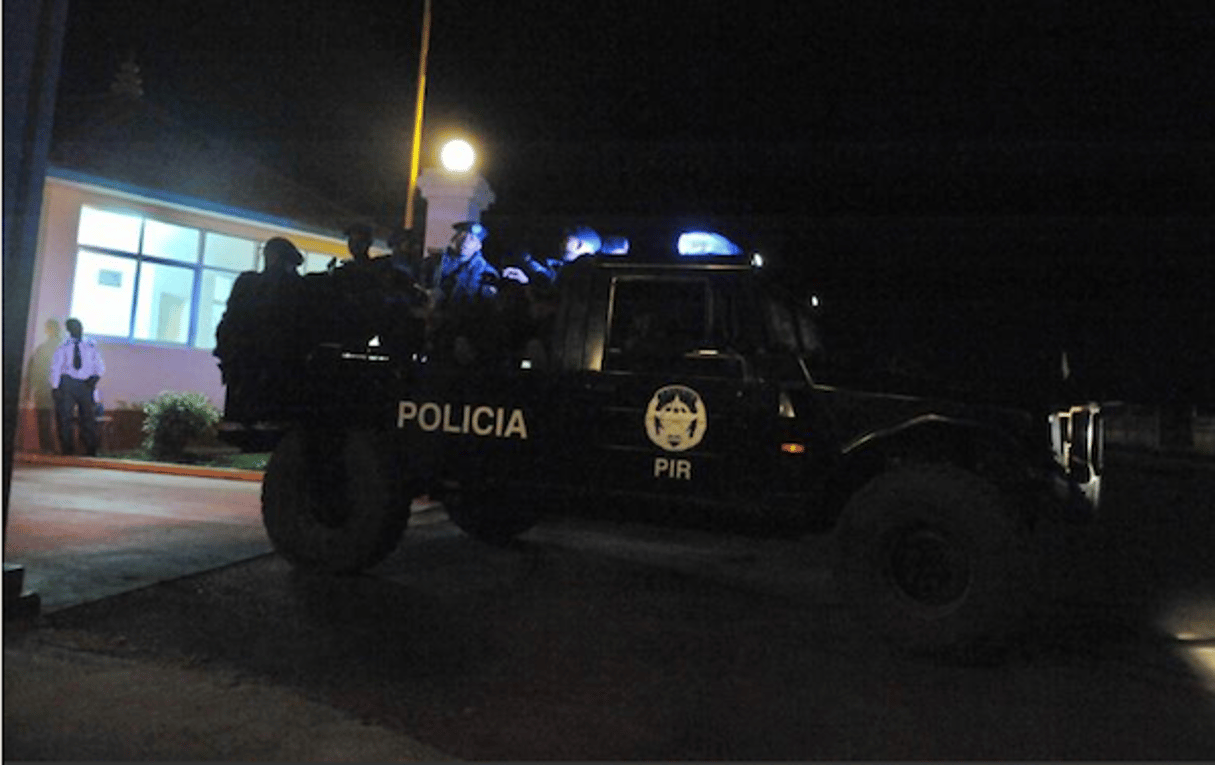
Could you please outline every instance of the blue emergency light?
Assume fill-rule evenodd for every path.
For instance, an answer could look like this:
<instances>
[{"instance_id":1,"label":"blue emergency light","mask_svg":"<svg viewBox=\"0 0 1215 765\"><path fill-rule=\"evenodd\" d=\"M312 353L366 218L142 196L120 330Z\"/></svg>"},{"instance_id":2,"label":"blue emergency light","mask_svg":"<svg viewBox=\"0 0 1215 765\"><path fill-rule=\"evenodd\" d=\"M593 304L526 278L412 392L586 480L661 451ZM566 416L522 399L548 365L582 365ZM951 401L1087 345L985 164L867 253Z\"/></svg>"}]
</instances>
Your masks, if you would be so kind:
<instances>
[{"instance_id":1,"label":"blue emergency light","mask_svg":"<svg viewBox=\"0 0 1215 765\"><path fill-rule=\"evenodd\" d=\"M699 231L691 231L680 234L677 243L677 251L680 256L693 257L726 256L734 256L742 254L742 249L724 236L715 232Z\"/></svg>"}]
</instances>

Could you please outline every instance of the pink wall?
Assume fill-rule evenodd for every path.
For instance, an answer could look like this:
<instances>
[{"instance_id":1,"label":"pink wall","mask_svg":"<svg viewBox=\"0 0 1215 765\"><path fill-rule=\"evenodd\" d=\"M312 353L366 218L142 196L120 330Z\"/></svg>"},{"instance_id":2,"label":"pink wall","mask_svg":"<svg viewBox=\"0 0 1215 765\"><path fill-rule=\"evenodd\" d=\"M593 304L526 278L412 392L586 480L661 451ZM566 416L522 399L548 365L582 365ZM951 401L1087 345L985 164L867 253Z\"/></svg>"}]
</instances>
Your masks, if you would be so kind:
<instances>
[{"instance_id":1,"label":"pink wall","mask_svg":"<svg viewBox=\"0 0 1215 765\"><path fill-rule=\"evenodd\" d=\"M23 381L16 442L17 449L38 448L33 385L46 386L45 379L29 380L28 370L38 345L46 339L44 327L47 319L55 319L62 325L69 313L76 259L77 228L81 204L117 205L129 209L140 210L157 218L262 241L274 236L286 236L309 251L336 254L345 253L345 240L339 235L323 237L163 203L49 176L45 187L39 244L26 331L26 348L22 368ZM108 369L99 387L108 410L137 409L163 391L201 392L218 408L222 408L224 393L217 364L210 350L182 346L146 344L95 338Z\"/></svg>"},{"instance_id":2,"label":"pink wall","mask_svg":"<svg viewBox=\"0 0 1215 765\"><path fill-rule=\"evenodd\" d=\"M107 406L113 408L130 408L149 401L162 391L198 392L207 396L211 403L222 408L223 392L216 360L209 351L203 350L116 343L99 342L98 346L106 363L107 373L101 384L103 399Z\"/></svg>"}]
</instances>

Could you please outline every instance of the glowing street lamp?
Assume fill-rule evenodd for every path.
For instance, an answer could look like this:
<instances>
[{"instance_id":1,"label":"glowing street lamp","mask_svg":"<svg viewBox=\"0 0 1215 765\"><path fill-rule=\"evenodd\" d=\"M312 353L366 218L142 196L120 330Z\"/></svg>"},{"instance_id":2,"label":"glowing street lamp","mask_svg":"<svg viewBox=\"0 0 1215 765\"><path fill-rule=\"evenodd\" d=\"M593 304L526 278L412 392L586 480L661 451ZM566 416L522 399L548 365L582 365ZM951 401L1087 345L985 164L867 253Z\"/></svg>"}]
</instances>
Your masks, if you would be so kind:
<instances>
[{"instance_id":1,"label":"glowing street lamp","mask_svg":"<svg viewBox=\"0 0 1215 765\"><path fill-rule=\"evenodd\" d=\"M494 202L494 196L485 179L476 172L478 161L477 152L468 140L454 139L445 143L439 150L437 166L427 168L419 179L418 188L426 202L426 214L424 242L425 251L442 250L450 237L452 224L467 221L478 221L482 212Z\"/></svg>"},{"instance_id":2,"label":"glowing street lamp","mask_svg":"<svg viewBox=\"0 0 1215 765\"><path fill-rule=\"evenodd\" d=\"M458 139L447 142L441 149L440 158L442 165L447 171L455 173L463 173L471 170L475 162L476 154L473 148L467 141Z\"/></svg>"}]
</instances>

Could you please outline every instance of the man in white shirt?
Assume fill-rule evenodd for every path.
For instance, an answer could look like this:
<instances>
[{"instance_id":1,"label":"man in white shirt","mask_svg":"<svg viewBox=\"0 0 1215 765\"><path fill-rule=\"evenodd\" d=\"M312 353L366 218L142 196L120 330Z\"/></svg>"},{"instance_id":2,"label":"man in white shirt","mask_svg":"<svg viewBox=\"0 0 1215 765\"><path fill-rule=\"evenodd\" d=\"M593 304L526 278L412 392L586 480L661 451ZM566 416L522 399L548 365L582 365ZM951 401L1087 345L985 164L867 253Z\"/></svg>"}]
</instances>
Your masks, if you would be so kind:
<instances>
[{"instance_id":1,"label":"man in white shirt","mask_svg":"<svg viewBox=\"0 0 1215 765\"><path fill-rule=\"evenodd\" d=\"M77 318L69 318L64 324L70 336L55 350L50 366L49 382L56 395L61 450L64 455L74 454L75 442L72 425L73 418L78 410L80 439L87 455L95 457L99 441L96 417L95 389L98 382L105 373L105 366L101 356L93 341L82 338L82 323Z\"/></svg>"}]
</instances>

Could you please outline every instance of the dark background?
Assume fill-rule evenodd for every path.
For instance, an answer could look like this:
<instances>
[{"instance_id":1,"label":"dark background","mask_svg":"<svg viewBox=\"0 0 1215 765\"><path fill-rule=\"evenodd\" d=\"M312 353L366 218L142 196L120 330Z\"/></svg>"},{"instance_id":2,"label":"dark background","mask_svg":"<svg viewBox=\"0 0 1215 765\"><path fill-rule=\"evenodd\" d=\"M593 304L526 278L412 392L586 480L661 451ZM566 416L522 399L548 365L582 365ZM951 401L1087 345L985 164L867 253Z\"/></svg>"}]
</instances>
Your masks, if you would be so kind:
<instances>
[{"instance_id":1,"label":"dark background","mask_svg":"<svg viewBox=\"0 0 1215 765\"><path fill-rule=\"evenodd\" d=\"M734 213L959 212L1124 211L1128 202L1149 204L1152 212L1209 211L1209 200L1188 199L1184 188L1158 188L1148 196L1122 183L1081 189L1078 183L1116 163L1137 175L1154 165L1159 151L1168 172L1185 172L1179 144L1209 150L1215 115L1215 13L1207 3L885 3L866 0L702 3L687 0L594 2L435 0L427 88L427 161L448 133L465 133L481 150L482 170L498 193L498 207L507 212L560 213L677 211ZM72 4L66 43L61 96L104 92L123 59L135 55L149 100L177 111L191 123L238 139L362 204L400 205L379 197L406 188L422 13L421 0L210 2L206 3L81 0ZM896 182L911 180L915 194L901 193ZM959 180L936 176L935 171L959 171ZM1058 186L1041 182L1059 173Z\"/></svg>"},{"instance_id":2,"label":"dark background","mask_svg":"<svg viewBox=\"0 0 1215 765\"><path fill-rule=\"evenodd\" d=\"M1214 317L1209 306L1215 178L1215 10L1207 3L888 3L859 0L787 2L598 2L434 0L423 165L433 165L440 141L462 134L480 149L480 166L498 199L488 213L491 256L519 248L543 249L561 225L580 218L607 230L662 220L720 225L758 246L830 299L842 327L902 344L974 336L951 355L963 367L1014 346L1046 357L1065 347L1101 396L1210 402ZM147 98L198 128L226 138L385 226L400 221L407 185L422 11L422 0L326 2L191 3L98 0L71 4L60 91L60 107L107 89L121 61L134 55Z\"/></svg>"}]
</instances>

